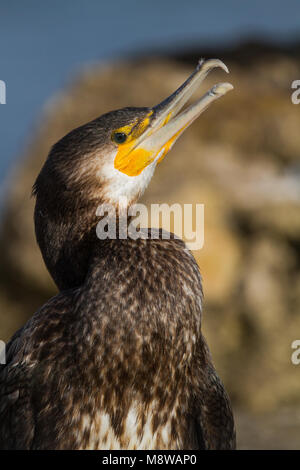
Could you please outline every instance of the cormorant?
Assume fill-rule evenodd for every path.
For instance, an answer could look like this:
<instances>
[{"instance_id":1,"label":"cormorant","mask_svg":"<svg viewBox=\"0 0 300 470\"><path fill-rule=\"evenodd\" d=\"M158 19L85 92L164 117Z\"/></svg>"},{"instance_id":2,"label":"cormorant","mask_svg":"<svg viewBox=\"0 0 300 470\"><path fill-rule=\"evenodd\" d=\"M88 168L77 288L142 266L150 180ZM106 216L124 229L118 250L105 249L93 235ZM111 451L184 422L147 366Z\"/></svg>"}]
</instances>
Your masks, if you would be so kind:
<instances>
[{"instance_id":1,"label":"cormorant","mask_svg":"<svg viewBox=\"0 0 300 470\"><path fill-rule=\"evenodd\" d=\"M7 346L7 363L0 368L0 449L231 449L235 447L235 432L231 406L223 386L215 371L208 348L201 332L202 290L200 273L195 260L183 241L177 238L164 239L160 230L159 237L99 239L96 233L98 205L109 203L117 207L120 196L127 197L128 207L138 200L150 181L157 163L165 156L179 136L209 104L232 88L228 83L219 83L183 112L179 112L209 71L216 67L227 68L220 60L201 61L190 77L168 98L153 108L126 108L108 113L72 131L54 145L34 185L36 237L46 265L59 290L58 294L39 309L35 314L12 338Z\"/></svg>"}]
</instances>

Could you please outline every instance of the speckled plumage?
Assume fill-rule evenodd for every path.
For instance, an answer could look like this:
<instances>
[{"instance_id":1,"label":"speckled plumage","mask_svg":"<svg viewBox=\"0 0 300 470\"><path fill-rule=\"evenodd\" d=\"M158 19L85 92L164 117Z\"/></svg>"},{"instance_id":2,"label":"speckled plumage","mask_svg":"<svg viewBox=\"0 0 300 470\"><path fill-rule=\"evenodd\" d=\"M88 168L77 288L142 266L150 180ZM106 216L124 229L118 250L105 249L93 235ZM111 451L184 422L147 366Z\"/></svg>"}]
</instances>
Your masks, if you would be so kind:
<instances>
[{"instance_id":1,"label":"speckled plumage","mask_svg":"<svg viewBox=\"0 0 300 470\"><path fill-rule=\"evenodd\" d=\"M59 294L47 302L11 340L7 349L7 364L0 369L0 449L230 449L235 447L234 424L229 400L212 364L209 352L201 332L202 287L198 266L182 240L175 239L98 240L95 231L97 220L95 213L97 205L105 200L107 181L95 177L105 158L110 130L135 117L143 117L146 111L133 108L105 116L68 135L53 148L35 186L37 200L35 218L37 238L47 266L60 290Z\"/></svg>"}]
</instances>

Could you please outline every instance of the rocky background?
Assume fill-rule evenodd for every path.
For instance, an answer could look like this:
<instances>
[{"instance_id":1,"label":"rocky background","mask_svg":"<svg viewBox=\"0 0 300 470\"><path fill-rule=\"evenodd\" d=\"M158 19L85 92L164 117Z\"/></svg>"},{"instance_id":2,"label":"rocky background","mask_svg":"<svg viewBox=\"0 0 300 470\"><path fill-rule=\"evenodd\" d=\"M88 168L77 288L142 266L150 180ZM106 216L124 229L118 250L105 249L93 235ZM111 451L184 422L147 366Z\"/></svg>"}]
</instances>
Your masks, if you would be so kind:
<instances>
[{"instance_id":1,"label":"rocky background","mask_svg":"<svg viewBox=\"0 0 300 470\"><path fill-rule=\"evenodd\" d=\"M0 338L6 340L44 302L57 291L45 268L34 239L33 224L33 200L30 196L31 188L52 144L73 128L107 111L124 106L150 106L157 103L174 90L191 72L199 57L217 57L224 60L232 73L227 77L222 70L214 70L198 92L199 96L216 82L231 81L235 89L208 109L182 137L159 167L143 199L144 203L205 203L205 243L203 249L194 253L202 272L205 296L204 329L218 370L231 397L236 412L239 448L300 448L300 367L291 363L291 343L300 336L300 107L291 103L291 82L300 78L300 59L296 47L284 50L251 44L232 51L197 51L170 58L155 56L88 68L63 91L49 101L44 112L32 133L31 140L7 184L5 210L1 220L0 237L1 262L0 271Z\"/></svg>"}]
</instances>

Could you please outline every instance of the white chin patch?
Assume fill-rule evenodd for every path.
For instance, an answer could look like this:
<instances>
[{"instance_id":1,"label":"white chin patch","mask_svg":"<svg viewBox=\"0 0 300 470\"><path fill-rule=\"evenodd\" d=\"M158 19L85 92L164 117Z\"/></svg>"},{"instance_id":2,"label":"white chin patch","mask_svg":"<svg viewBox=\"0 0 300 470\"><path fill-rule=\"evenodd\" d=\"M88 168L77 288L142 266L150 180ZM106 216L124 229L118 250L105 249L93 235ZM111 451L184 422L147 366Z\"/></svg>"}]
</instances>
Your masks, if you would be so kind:
<instances>
[{"instance_id":1,"label":"white chin patch","mask_svg":"<svg viewBox=\"0 0 300 470\"><path fill-rule=\"evenodd\" d=\"M147 187L154 173L157 161L157 157L153 162L146 167L138 176L129 176L114 168L113 163L106 164L101 170L101 177L105 179L106 183L105 190L105 195L107 202L114 204L118 204L120 199L126 197L129 203L135 200L141 196Z\"/></svg>"}]
</instances>

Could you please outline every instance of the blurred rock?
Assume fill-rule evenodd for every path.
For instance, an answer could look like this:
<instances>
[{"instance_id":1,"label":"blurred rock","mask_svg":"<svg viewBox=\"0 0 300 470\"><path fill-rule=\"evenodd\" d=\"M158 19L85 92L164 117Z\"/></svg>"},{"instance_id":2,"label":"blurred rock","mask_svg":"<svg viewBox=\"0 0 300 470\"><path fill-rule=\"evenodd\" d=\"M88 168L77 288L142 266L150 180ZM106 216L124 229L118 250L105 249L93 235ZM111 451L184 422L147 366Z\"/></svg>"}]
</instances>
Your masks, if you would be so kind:
<instances>
[{"instance_id":1,"label":"blurred rock","mask_svg":"<svg viewBox=\"0 0 300 470\"><path fill-rule=\"evenodd\" d=\"M283 407L285 408L271 413L255 414L250 416L248 413L242 412L236 413L236 425L239 432L237 436L237 448L244 450L299 450L300 422L300 414L299 409Z\"/></svg>"},{"instance_id":2,"label":"blurred rock","mask_svg":"<svg viewBox=\"0 0 300 470\"><path fill-rule=\"evenodd\" d=\"M291 363L291 342L300 338L300 195L299 190L300 108L291 103L291 82L300 77L300 64L298 60L278 55L269 60L267 67L262 60L242 67L229 59L230 78L220 70L213 71L195 96L199 96L215 82L229 80L236 89L216 103L195 122L161 164L143 199L145 203L205 203L205 243L203 249L194 253L202 273L205 296L204 329L218 369L235 404L250 410L269 412L285 404L300 404L300 368ZM33 233L33 201L30 197L31 188L51 146L67 132L107 111L128 105L140 106L156 104L176 88L189 74L194 66L178 62L154 58L149 59L89 68L64 91L55 96L48 104L30 144L10 181L10 189L0 235L1 258L0 277L0 337L6 339L56 290L43 264Z\"/></svg>"}]
</instances>

